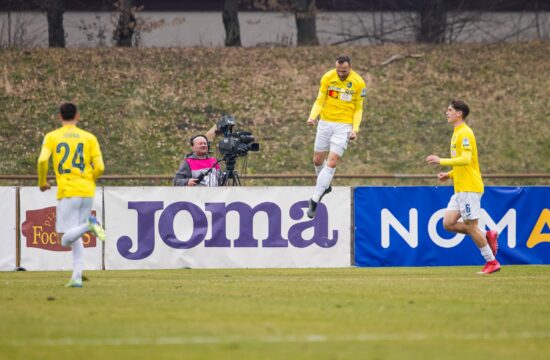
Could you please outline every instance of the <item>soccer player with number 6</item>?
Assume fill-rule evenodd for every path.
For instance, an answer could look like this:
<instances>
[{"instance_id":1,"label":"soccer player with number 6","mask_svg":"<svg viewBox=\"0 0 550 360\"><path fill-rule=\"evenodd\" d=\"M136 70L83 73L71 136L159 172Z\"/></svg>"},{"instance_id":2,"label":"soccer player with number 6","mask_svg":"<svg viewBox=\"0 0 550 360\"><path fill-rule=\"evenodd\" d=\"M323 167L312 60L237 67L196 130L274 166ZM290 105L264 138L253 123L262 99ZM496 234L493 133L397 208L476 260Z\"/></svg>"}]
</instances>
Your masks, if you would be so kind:
<instances>
[{"instance_id":1,"label":"soccer player with number 6","mask_svg":"<svg viewBox=\"0 0 550 360\"><path fill-rule=\"evenodd\" d=\"M47 181L48 166L49 158L52 157L57 185L56 230L62 246L72 247L73 263L73 270L72 277L65 287L82 287L82 279L84 248L82 238L85 232L90 231L101 241L105 241L105 232L95 217L91 214L97 179L104 173L104 163L97 138L92 134L77 127L80 115L75 104L68 102L63 102L59 108L59 117L62 123L62 127L46 134L38 161L38 183L41 191L49 190L51 186Z\"/></svg>"},{"instance_id":2,"label":"soccer player with number 6","mask_svg":"<svg viewBox=\"0 0 550 360\"><path fill-rule=\"evenodd\" d=\"M498 232L490 229L484 236L478 225L478 221L481 214L481 200L484 190L484 186L479 167L477 146L473 131L465 122L470 110L467 104L460 100L452 100L446 111L447 122L455 127L450 146L451 158L441 158L436 155L430 155L425 159L429 164L447 166L452 166L452 171L439 173L438 177L441 182L453 178L455 194L451 197L444 215L443 226L448 231L469 235L479 249L486 262L483 268L479 274L489 274L500 271L501 267L495 257L498 249ZM464 222L457 222L461 217Z\"/></svg>"}]
</instances>

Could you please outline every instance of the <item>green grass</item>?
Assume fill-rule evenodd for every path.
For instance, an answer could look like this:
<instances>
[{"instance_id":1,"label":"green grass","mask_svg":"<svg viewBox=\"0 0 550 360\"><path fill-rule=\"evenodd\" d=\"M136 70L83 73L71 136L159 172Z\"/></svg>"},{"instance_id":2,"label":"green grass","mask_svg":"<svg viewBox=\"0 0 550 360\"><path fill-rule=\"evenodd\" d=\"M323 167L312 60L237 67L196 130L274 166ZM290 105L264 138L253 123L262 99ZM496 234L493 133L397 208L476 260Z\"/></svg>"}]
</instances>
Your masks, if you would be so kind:
<instances>
[{"instance_id":1,"label":"green grass","mask_svg":"<svg viewBox=\"0 0 550 360\"><path fill-rule=\"evenodd\" d=\"M0 273L0 359L59 359L79 357L89 359L267 359L488 359L547 359L550 352L550 266L506 266L500 273L485 277L476 275L477 267L401 268L362 268L330 269L119 271L87 272L90 279L81 290L62 287L69 273L51 272Z\"/></svg>"}]
</instances>

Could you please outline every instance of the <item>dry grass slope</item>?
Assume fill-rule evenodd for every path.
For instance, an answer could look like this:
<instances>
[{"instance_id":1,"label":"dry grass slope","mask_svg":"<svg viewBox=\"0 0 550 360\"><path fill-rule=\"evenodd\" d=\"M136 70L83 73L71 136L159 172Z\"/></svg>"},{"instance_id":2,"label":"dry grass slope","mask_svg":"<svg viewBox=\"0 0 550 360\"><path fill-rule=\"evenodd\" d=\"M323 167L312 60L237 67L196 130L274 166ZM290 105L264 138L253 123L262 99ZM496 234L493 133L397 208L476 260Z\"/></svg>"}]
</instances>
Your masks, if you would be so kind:
<instances>
[{"instance_id":1,"label":"dry grass slope","mask_svg":"<svg viewBox=\"0 0 550 360\"><path fill-rule=\"evenodd\" d=\"M520 43L519 44L422 46L400 45L362 47L264 48L93 49L35 50L4 50L0 52L0 105L3 111L0 117L0 174L34 174L36 160L43 135L57 126L55 116L56 104L65 98L78 102L82 113L82 127L97 134L104 152L108 174L173 174L188 145L190 135L205 132L223 112L236 115L238 129L252 131L262 144L262 151L249 156L248 173L309 173L314 131L304 125L316 95L321 75L333 66L333 58L340 53L351 53L354 69L368 81L368 97L360 139L350 147L339 173L424 173L437 171L424 165L423 158L432 151L446 156L451 132L442 115L448 100L454 97L464 98L472 107L471 122L478 140L483 172L550 172L550 133L548 100L550 96L550 43ZM420 54L384 66L379 65L394 54Z\"/></svg>"}]
</instances>

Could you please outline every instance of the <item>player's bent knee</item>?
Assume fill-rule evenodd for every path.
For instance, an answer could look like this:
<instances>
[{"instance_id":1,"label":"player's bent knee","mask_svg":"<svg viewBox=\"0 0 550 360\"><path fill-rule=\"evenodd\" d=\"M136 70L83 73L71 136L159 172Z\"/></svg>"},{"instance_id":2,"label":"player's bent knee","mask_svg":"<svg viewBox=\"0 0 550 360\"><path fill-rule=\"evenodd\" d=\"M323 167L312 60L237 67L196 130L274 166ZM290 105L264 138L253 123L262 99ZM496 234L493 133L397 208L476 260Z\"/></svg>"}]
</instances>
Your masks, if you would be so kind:
<instances>
[{"instance_id":1,"label":"player's bent knee","mask_svg":"<svg viewBox=\"0 0 550 360\"><path fill-rule=\"evenodd\" d=\"M327 157L326 165L332 168L335 168L337 165L339 161L339 156L335 154L329 154L328 159Z\"/></svg>"},{"instance_id":2,"label":"player's bent knee","mask_svg":"<svg viewBox=\"0 0 550 360\"><path fill-rule=\"evenodd\" d=\"M322 159L318 159L314 157L313 160L313 162L315 166L319 166L323 164L324 160Z\"/></svg>"},{"instance_id":3,"label":"player's bent knee","mask_svg":"<svg viewBox=\"0 0 550 360\"><path fill-rule=\"evenodd\" d=\"M325 160L326 155L327 154L323 152L319 152L315 151L313 157L313 161L314 165L318 166L322 165Z\"/></svg>"}]
</instances>

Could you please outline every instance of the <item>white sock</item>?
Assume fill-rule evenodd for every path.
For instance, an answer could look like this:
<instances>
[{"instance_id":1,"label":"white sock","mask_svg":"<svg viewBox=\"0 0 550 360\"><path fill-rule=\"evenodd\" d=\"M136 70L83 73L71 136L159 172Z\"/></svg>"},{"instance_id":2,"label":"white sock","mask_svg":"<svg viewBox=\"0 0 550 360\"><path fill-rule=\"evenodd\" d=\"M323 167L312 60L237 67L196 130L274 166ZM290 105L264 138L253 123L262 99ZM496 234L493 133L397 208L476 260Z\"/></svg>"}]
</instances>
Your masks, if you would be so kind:
<instances>
[{"instance_id":1,"label":"white sock","mask_svg":"<svg viewBox=\"0 0 550 360\"><path fill-rule=\"evenodd\" d=\"M316 174L318 177L320 172L321 172L325 165L325 162L324 162L320 165L316 165L314 164Z\"/></svg>"},{"instance_id":2,"label":"white sock","mask_svg":"<svg viewBox=\"0 0 550 360\"><path fill-rule=\"evenodd\" d=\"M495 258L489 246L490 245L485 245L485 246L479 249L481 253L481 254L487 262L495 260Z\"/></svg>"},{"instance_id":3,"label":"white sock","mask_svg":"<svg viewBox=\"0 0 550 360\"><path fill-rule=\"evenodd\" d=\"M330 185L335 172L335 168L332 168L328 166L324 166L324 167L319 174L317 180L315 191L312 197L313 202L318 202L324 192Z\"/></svg>"},{"instance_id":4,"label":"white sock","mask_svg":"<svg viewBox=\"0 0 550 360\"><path fill-rule=\"evenodd\" d=\"M80 225L70 229L64 233L64 234L61 240L61 245L65 247L69 246L79 239L83 234L89 230L88 225L87 223Z\"/></svg>"},{"instance_id":5,"label":"white sock","mask_svg":"<svg viewBox=\"0 0 550 360\"><path fill-rule=\"evenodd\" d=\"M79 240L73 242L72 246L73 264L73 269L72 280L81 280L82 276L83 267L84 249L83 242L81 238L77 239Z\"/></svg>"}]
</instances>

